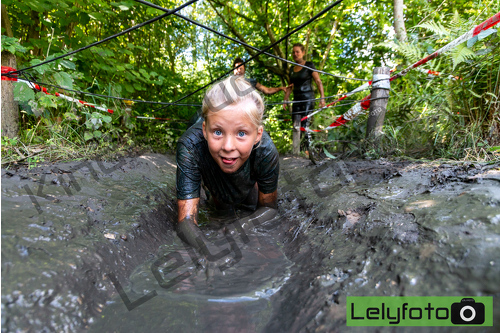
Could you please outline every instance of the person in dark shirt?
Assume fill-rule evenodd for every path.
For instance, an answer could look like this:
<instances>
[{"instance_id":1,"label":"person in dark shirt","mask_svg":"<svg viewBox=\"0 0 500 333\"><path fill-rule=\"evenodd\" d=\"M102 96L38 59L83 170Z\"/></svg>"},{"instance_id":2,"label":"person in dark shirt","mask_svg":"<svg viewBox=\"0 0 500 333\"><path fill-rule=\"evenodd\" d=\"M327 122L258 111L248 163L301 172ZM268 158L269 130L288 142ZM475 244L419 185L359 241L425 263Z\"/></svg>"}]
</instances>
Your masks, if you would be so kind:
<instances>
[{"instance_id":1,"label":"person in dark shirt","mask_svg":"<svg viewBox=\"0 0 500 333\"><path fill-rule=\"evenodd\" d=\"M178 209L178 235L186 242L210 258L211 253L218 252L198 228L198 209L200 198L200 188L202 183L208 190L218 208L235 207L244 207L254 209L254 213L248 217L238 221L242 227L258 224L273 218L277 212L277 187L279 172L279 157L276 147L267 133L263 130L262 121L264 106L261 95L241 76L233 76L213 85L204 97L202 109L203 118L187 130L177 142L177 174L176 185Z\"/></svg>"},{"instance_id":2,"label":"person in dark shirt","mask_svg":"<svg viewBox=\"0 0 500 333\"><path fill-rule=\"evenodd\" d=\"M288 102L290 95L293 89L294 101L305 101L301 103L293 103L292 110L292 116L296 123L296 118L300 119L309 114L314 109L315 101L307 101L315 98L315 96L312 85L312 81L314 81L319 91L321 98L324 98L324 92L322 82L317 72L298 66L293 66L290 70L290 82L291 84L285 93L285 102ZM316 69L313 63L305 60L305 47L299 43L293 44L292 55L295 62L313 69ZM310 124L308 119L301 122L301 127L306 127ZM325 100L321 99L318 106L321 108L325 106ZM288 108L288 104L284 104L283 106L286 111Z\"/></svg>"},{"instance_id":3,"label":"person in dark shirt","mask_svg":"<svg viewBox=\"0 0 500 333\"><path fill-rule=\"evenodd\" d=\"M254 79L250 78L245 78L245 80L249 83L256 89L267 95L271 95L276 93L280 91L282 91L286 92L286 87L279 87L269 88L259 83ZM235 76L239 75L244 76L246 71L245 65L242 65L244 61L241 58L237 57L233 62L233 72Z\"/></svg>"}]
</instances>

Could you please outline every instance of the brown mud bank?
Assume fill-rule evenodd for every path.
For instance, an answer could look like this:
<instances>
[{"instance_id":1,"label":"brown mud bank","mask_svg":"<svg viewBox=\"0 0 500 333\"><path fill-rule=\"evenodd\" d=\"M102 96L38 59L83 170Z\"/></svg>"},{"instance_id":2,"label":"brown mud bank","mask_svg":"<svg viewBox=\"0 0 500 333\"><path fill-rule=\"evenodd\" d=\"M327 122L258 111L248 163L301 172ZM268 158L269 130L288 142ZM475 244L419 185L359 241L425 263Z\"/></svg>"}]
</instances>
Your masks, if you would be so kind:
<instances>
[{"instance_id":1,"label":"brown mud bank","mask_svg":"<svg viewBox=\"0 0 500 333\"><path fill-rule=\"evenodd\" d=\"M280 219L231 241L228 246L237 263L215 277L205 278L190 260L197 255L185 248L172 230L176 214L174 197L175 163L173 156L152 154L113 162L78 162L41 166L28 170L2 170L2 332L30 331L37 332L91 331L100 332L182 331L227 332L293 332L374 331L373 327L346 327L346 296L494 296L494 326L481 329L492 332L500 323L500 166L468 163L433 165L406 162L326 160L315 166L303 159L282 157L279 187ZM208 221L214 214L204 209L203 218ZM443 326L433 331L453 331ZM395 328L383 327L377 331L391 331ZM411 326L397 330L416 331Z\"/></svg>"}]
</instances>

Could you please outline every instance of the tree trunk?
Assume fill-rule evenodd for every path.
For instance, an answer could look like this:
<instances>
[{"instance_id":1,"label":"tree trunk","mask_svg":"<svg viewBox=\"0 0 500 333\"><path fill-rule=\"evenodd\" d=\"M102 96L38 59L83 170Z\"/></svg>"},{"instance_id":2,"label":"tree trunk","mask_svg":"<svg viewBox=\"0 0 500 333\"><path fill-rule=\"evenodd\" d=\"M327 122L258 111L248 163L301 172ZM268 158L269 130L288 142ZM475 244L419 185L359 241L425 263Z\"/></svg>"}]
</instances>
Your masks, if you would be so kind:
<instances>
[{"instance_id":1,"label":"tree trunk","mask_svg":"<svg viewBox=\"0 0 500 333\"><path fill-rule=\"evenodd\" d=\"M31 10L31 16L32 22L29 28L27 39L28 42L32 39L40 39L40 28L41 30L40 24L39 13L35 11ZM41 54L42 50L38 47L34 47L32 51L32 55L35 57Z\"/></svg>"},{"instance_id":2,"label":"tree trunk","mask_svg":"<svg viewBox=\"0 0 500 333\"><path fill-rule=\"evenodd\" d=\"M404 21L404 14L403 9L404 5L403 0L394 0L394 27L398 41L402 42L406 42L407 36Z\"/></svg>"},{"instance_id":3,"label":"tree trunk","mask_svg":"<svg viewBox=\"0 0 500 333\"><path fill-rule=\"evenodd\" d=\"M3 3L1 6L1 26L5 31L6 36L9 37L13 37L13 34L10 21L8 17L6 6Z\"/></svg>"},{"instance_id":4,"label":"tree trunk","mask_svg":"<svg viewBox=\"0 0 500 333\"><path fill-rule=\"evenodd\" d=\"M368 138L378 139L383 133L382 129L388 102L390 86L390 68L386 67L375 67L373 71L373 80L369 115L367 123L366 136Z\"/></svg>"},{"instance_id":5,"label":"tree trunk","mask_svg":"<svg viewBox=\"0 0 500 333\"><path fill-rule=\"evenodd\" d=\"M13 88L13 81L1 80L1 135L13 138L18 136L19 122L19 114L18 103L14 101ZM17 68L16 59L14 55L9 52L5 51L1 53L1 65L10 67Z\"/></svg>"}]
</instances>

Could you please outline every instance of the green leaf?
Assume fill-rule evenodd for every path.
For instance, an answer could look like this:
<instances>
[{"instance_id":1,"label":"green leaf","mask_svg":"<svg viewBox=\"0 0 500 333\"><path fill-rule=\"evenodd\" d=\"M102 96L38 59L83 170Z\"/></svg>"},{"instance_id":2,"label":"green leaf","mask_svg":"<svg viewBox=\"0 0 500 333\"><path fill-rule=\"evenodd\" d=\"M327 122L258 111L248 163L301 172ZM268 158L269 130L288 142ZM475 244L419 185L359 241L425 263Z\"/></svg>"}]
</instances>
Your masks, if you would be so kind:
<instances>
[{"instance_id":1,"label":"green leaf","mask_svg":"<svg viewBox=\"0 0 500 333\"><path fill-rule=\"evenodd\" d=\"M107 123L110 123L112 121L112 117L111 116L103 115L102 118L103 121Z\"/></svg>"},{"instance_id":2,"label":"green leaf","mask_svg":"<svg viewBox=\"0 0 500 333\"><path fill-rule=\"evenodd\" d=\"M102 134L102 132L97 130L96 129L93 133L93 136L96 138L101 138Z\"/></svg>"},{"instance_id":3,"label":"green leaf","mask_svg":"<svg viewBox=\"0 0 500 333\"><path fill-rule=\"evenodd\" d=\"M457 65L467 60L471 59L475 57L475 54L470 49L465 46L465 43L459 45L451 52L453 63L453 69L455 69Z\"/></svg>"},{"instance_id":4,"label":"green leaf","mask_svg":"<svg viewBox=\"0 0 500 333\"><path fill-rule=\"evenodd\" d=\"M135 91L134 87L133 86L129 84L125 84L125 87L126 91L130 93L134 93Z\"/></svg>"},{"instance_id":5,"label":"green leaf","mask_svg":"<svg viewBox=\"0 0 500 333\"><path fill-rule=\"evenodd\" d=\"M56 108L57 106L57 102L58 100L56 96L51 95L47 95L43 94L39 99L38 101L41 106L46 108L51 107Z\"/></svg>"},{"instance_id":6,"label":"green leaf","mask_svg":"<svg viewBox=\"0 0 500 333\"><path fill-rule=\"evenodd\" d=\"M92 12L94 13L90 13L89 16L93 19L98 21L105 22L106 20L105 16L101 14L98 12Z\"/></svg>"},{"instance_id":7,"label":"green leaf","mask_svg":"<svg viewBox=\"0 0 500 333\"><path fill-rule=\"evenodd\" d=\"M473 90L469 89L468 90L474 97L478 98L482 98L482 96L474 92Z\"/></svg>"},{"instance_id":8,"label":"green leaf","mask_svg":"<svg viewBox=\"0 0 500 333\"><path fill-rule=\"evenodd\" d=\"M493 146L488 149L488 150L493 152L500 151L500 146Z\"/></svg>"},{"instance_id":9,"label":"green leaf","mask_svg":"<svg viewBox=\"0 0 500 333\"><path fill-rule=\"evenodd\" d=\"M15 101L24 102L35 99L35 94L33 90L27 85L25 83L17 82L13 82L14 86L14 99Z\"/></svg>"},{"instance_id":10,"label":"green leaf","mask_svg":"<svg viewBox=\"0 0 500 333\"><path fill-rule=\"evenodd\" d=\"M480 56L488 54L492 52L492 49L490 48L486 48L484 49L478 50L475 54L476 56Z\"/></svg>"},{"instance_id":11,"label":"green leaf","mask_svg":"<svg viewBox=\"0 0 500 333\"><path fill-rule=\"evenodd\" d=\"M75 114L71 112L68 112L64 113L64 118L70 120L79 120L79 117Z\"/></svg>"},{"instance_id":12,"label":"green leaf","mask_svg":"<svg viewBox=\"0 0 500 333\"><path fill-rule=\"evenodd\" d=\"M86 141L93 139L94 136L93 135L91 132L85 132L84 135L85 142Z\"/></svg>"},{"instance_id":13,"label":"green leaf","mask_svg":"<svg viewBox=\"0 0 500 333\"><path fill-rule=\"evenodd\" d=\"M68 60L64 59L62 60L61 61L61 65L65 67L66 68L73 70L76 68L76 65L72 62Z\"/></svg>"},{"instance_id":14,"label":"green leaf","mask_svg":"<svg viewBox=\"0 0 500 333\"><path fill-rule=\"evenodd\" d=\"M420 27L431 31L440 36L447 36L451 33L439 22L435 22L431 21L432 22L426 22L422 24L414 26L416 27Z\"/></svg>"},{"instance_id":15,"label":"green leaf","mask_svg":"<svg viewBox=\"0 0 500 333\"><path fill-rule=\"evenodd\" d=\"M49 68L48 64L45 64L34 68L38 73L43 75L46 72L44 71L50 70L50 66ZM42 62L40 59L34 59L30 62L30 66L37 65Z\"/></svg>"},{"instance_id":16,"label":"green leaf","mask_svg":"<svg viewBox=\"0 0 500 333\"><path fill-rule=\"evenodd\" d=\"M325 147L323 147L323 151L327 157L332 159L336 159L336 157L327 151Z\"/></svg>"},{"instance_id":17,"label":"green leaf","mask_svg":"<svg viewBox=\"0 0 500 333\"><path fill-rule=\"evenodd\" d=\"M147 79L151 78L150 77L149 73L145 70L141 68L140 70L139 68L139 72Z\"/></svg>"},{"instance_id":18,"label":"green leaf","mask_svg":"<svg viewBox=\"0 0 500 333\"><path fill-rule=\"evenodd\" d=\"M64 72L58 72L53 75L53 78L59 86L70 89L73 89L73 82L72 78L68 73Z\"/></svg>"}]
</instances>

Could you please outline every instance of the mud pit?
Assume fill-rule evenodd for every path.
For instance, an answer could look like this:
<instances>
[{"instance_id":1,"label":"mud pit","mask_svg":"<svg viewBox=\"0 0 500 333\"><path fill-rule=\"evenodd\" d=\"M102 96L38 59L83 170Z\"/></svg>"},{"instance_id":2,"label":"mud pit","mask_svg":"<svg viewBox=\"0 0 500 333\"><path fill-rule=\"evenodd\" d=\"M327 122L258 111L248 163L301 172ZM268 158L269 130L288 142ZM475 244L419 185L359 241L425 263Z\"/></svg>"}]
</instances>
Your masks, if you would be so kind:
<instances>
[{"instance_id":1,"label":"mud pit","mask_svg":"<svg viewBox=\"0 0 500 333\"><path fill-rule=\"evenodd\" d=\"M176 215L174 202L175 164L173 157L152 154L111 163L77 162L37 167L30 170L2 170L2 332L28 331L39 332L137 332L148 331L223 332L363 332L373 331L392 332L394 328L346 327L346 296L494 296L494 326L481 329L494 332L500 322L500 165L463 163L455 165L427 165L407 162L327 160L313 167L308 160L286 157L281 159L279 190L279 220L261 226L244 237L237 235L220 247L230 249L234 265L208 278L192 264L197 255L185 247L172 230ZM471 331L466 327L439 327L433 328L399 327L397 331ZM227 221L204 207L201 220L220 223Z\"/></svg>"}]
</instances>

